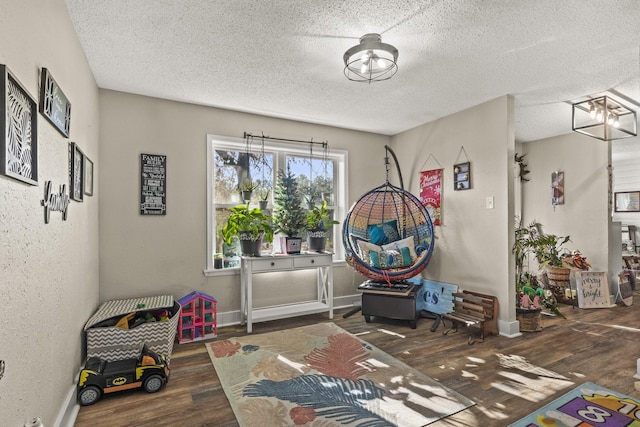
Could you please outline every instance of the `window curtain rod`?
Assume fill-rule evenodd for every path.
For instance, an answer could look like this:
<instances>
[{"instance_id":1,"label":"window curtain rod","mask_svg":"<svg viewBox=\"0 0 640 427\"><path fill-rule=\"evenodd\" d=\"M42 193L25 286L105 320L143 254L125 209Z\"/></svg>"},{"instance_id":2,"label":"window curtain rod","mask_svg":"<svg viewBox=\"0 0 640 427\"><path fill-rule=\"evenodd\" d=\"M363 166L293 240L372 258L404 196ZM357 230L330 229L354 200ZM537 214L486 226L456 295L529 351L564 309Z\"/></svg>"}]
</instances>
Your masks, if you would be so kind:
<instances>
[{"instance_id":1,"label":"window curtain rod","mask_svg":"<svg viewBox=\"0 0 640 427\"><path fill-rule=\"evenodd\" d=\"M328 141L317 141L309 140L311 141L301 140L287 139L272 137L261 135L253 135L252 133L244 132L244 139L251 138L255 138L267 140L287 142L301 143L312 144L312 145L316 144L320 145L325 149L328 145Z\"/></svg>"}]
</instances>

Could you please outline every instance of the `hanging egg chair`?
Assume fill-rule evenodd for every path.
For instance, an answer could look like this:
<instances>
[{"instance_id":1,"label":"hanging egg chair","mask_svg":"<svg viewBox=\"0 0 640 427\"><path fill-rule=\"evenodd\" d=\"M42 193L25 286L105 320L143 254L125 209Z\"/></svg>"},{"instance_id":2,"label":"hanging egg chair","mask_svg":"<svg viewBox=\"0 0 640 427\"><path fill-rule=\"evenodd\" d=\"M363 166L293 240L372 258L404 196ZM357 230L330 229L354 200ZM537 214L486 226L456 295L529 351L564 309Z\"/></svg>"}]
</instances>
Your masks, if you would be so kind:
<instances>
[{"instance_id":1,"label":"hanging egg chair","mask_svg":"<svg viewBox=\"0 0 640 427\"><path fill-rule=\"evenodd\" d=\"M419 274L427 265L433 252L435 243L432 222L428 212L419 199L404 189L401 173L395 153L386 145L387 154L385 158L386 182L361 196L347 213L343 226L343 243L346 250L346 261L362 275L374 281L391 283L406 280ZM394 159L400 180L401 188L389 183L389 152Z\"/></svg>"}]
</instances>

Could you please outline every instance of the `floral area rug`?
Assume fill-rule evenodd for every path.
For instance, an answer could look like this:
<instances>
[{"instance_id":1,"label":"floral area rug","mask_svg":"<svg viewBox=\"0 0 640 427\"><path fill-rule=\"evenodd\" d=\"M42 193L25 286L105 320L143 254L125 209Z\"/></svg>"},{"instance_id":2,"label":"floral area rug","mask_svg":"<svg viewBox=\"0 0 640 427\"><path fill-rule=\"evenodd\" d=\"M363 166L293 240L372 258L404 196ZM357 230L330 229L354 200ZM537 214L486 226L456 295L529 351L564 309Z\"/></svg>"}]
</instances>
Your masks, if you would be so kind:
<instances>
[{"instance_id":1,"label":"floral area rug","mask_svg":"<svg viewBox=\"0 0 640 427\"><path fill-rule=\"evenodd\" d=\"M625 395L591 383L584 383L533 413L513 424L509 427L570 427L574 426L581 427L625 427L640 426L640 400Z\"/></svg>"},{"instance_id":2,"label":"floral area rug","mask_svg":"<svg viewBox=\"0 0 640 427\"><path fill-rule=\"evenodd\" d=\"M475 403L344 330L332 323L322 323L276 332L245 336L206 344L211 359L240 426L245 427L307 426L312 427L347 426L369 427L388 426L424 426L469 407Z\"/></svg>"}]
</instances>

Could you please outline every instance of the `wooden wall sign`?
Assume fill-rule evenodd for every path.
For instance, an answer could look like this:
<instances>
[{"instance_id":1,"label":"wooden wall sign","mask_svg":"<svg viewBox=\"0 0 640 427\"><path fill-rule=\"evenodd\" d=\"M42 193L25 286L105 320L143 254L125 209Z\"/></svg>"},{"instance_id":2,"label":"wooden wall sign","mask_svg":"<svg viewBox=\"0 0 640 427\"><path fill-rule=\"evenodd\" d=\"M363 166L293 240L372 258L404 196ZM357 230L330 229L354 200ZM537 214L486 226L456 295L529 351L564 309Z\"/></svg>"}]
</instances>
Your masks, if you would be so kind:
<instances>
[{"instance_id":1,"label":"wooden wall sign","mask_svg":"<svg viewBox=\"0 0 640 427\"><path fill-rule=\"evenodd\" d=\"M575 277L577 289L578 305L581 308L608 308L612 306L611 303L610 293L606 272L586 271L575 271Z\"/></svg>"},{"instance_id":2,"label":"wooden wall sign","mask_svg":"<svg viewBox=\"0 0 640 427\"><path fill-rule=\"evenodd\" d=\"M140 213L143 215L166 215L166 167L167 155L141 154L141 181L140 204Z\"/></svg>"},{"instance_id":3,"label":"wooden wall sign","mask_svg":"<svg viewBox=\"0 0 640 427\"><path fill-rule=\"evenodd\" d=\"M49 223L51 211L60 211L62 214L62 220L66 222L67 216L67 212L70 201L69 197L66 193L66 185L60 185L60 189L58 193L52 193L52 181L45 181L44 194L44 198L41 202L41 204L44 208L44 218L45 224Z\"/></svg>"}]
</instances>

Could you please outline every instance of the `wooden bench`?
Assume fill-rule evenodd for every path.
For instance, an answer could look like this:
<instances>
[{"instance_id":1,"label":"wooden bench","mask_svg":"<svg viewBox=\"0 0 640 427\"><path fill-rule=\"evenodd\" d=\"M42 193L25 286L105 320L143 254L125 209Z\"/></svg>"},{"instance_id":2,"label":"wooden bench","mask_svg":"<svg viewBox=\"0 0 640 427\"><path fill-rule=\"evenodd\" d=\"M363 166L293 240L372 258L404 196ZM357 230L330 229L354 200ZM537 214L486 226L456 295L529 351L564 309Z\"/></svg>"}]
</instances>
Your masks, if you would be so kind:
<instances>
[{"instance_id":1,"label":"wooden bench","mask_svg":"<svg viewBox=\"0 0 640 427\"><path fill-rule=\"evenodd\" d=\"M467 328L469 332L468 344L471 345L476 341L473 337L472 329L479 329L482 342L487 335L498 335L497 321L498 313L498 301L496 297L480 293L465 290L454 294L454 304L453 311L442 315L443 320L446 319L452 321L452 327L442 332L447 335L451 330L457 331L459 325L464 324Z\"/></svg>"}]
</instances>

